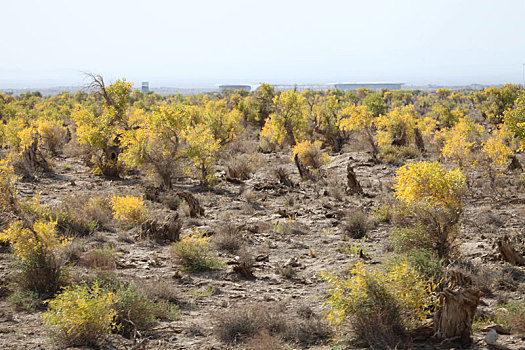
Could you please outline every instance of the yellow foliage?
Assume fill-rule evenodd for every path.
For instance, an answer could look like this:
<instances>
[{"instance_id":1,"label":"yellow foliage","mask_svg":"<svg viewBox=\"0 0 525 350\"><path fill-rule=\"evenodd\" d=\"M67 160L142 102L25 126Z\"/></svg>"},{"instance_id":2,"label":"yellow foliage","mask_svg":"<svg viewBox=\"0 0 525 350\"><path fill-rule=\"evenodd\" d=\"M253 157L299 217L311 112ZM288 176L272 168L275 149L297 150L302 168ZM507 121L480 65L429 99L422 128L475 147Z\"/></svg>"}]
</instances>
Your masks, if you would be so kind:
<instances>
[{"instance_id":1,"label":"yellow foliage","mask_svg":"<svg viewBox=\"0 0 525 350\"><path fill-rule=\"evenodd\" d=\"M183 137L187 144L186 154L192 161L193 165L199 172L199 177L203 185L211 185L215 180L214 168L216 155L220 147L220 142L214 138L213 133L206 124L199 124L189 128L183 133Z\"/></svg>"},{"instance_id":2,"label":"yellow foliage","mask_svg":"<svg viewBox=\"0 0 525 350\"><path fill-rule=\"evenodd\" d=\"M444 158L451 161L462 168L467 164L474 162L474 155L472 151L473 146L476 145L478 139L483 131L483 126L479 125L472 121L465 118L463 118L451 129L443 131L444 132L437 134L435 138L445 140L441 151Z\"/></svg>"},{"instance_id":3,"label":"yellow foliage","mask_svg":"<svg viewBox=\"0 0 525 350\"><path fill-rule=\"evenodd\" d=\"M4 213L7 208L15 205L15 196L17 192L15 185L16 178L13 168L8 159L0 159L0 207Z\"/></svg>"},{"instance_id":4,"label":"yellow foliage","mask_svg":"<svg viewBox=\"0 0 525 350\"><path fill-rule=\"evenodd\" d=\"M219 141L221 146L234 140L237 134L241 129L242 114L239 110L227 108L225 100L211 100L206 103L204 110L204 118L213 134L214 138Z\"/></svg>"},{"instance_id":5,"label":"yellow foliage","mask_svg":"<svg viewBox=\"0 0 525 350\"><path fill-rule=\"evenodd\" d=\"M16 257L23 261L29 261L35 257L47 252L51 252L55 249L62 247L68 244L69 240L59 238L55 231L56 222L42 220L34 222L32 229L24 227L21 221L14 221L9 227L9 228L0 233L0 241L9 242L13 250Z\"/></svg>"},{"instance_id":6,"label":"yellow foliage","mask_svg":"<svg viewBox=\"0 0 525 350\"><path fill-rule=\"evenodd\" d=\"M76 345L80 346L91 345L97 345L100 338L107 334L110 334L112 330L118 327L115 321L117 313L112 306L117 302L117 298L114 293L104 290L95 282L91 288L84 284L77 285L73 287L66 287L56 298L46 302L49 305L47 311L42 314L44 323L53 330L53 336L59 341L66 345Z\"/></svg>"},{"instance_id":7,"label":"yellow foliage","mask_svg":"<svg viewBox=\"0 0 525 350\"><path fill-rule=\"evenodd\" d=\"M393 187L397 198L409 204L423 203L432 206L444 208L460 208L462 191L465 184L465 178L460 169L452 170L448 170L437 162L428 162L423 161L419 162L406 164L396 172L396 182Z\"/></svg>"},{"instance_id":8,"label":"yellow foliage","mask_svg":"<svg viewBox=\"0 0 525 350\"><path fill-rule=\"evenodd\" d=\"M184 269L197 272L211 270L220 268L223 265L217 259L209 254L210 246L209 238L201 235L196 231L191 234L183 237L179 242L173 243L171 249L174 256L179 259Z\"/></svg>"},{"instance_id":9,"label":"yellow foliage","mask_svg":"<svg viewBox=\"0 0 525 350\"><path fill-rule=\"evenodd\" d=\"M304 165L317 169L321 167L322 165L326 165L330 163L330 156L322 151L321 146L322 145L321 141L314 141L313 143L309 141L303 141L294 146L292 150L292 160L296 154Z\"/></svg>"},{"instance_id":10,"label":"yellow foliage","mask_svg":"<svg viewBox=\"0 0 525 350\"><path fill-rule=\"evenodd\" d=\"M28 126L28 123L21 117L18 116L8 120L6 124L3 127L3 138L6 145L11 147L18 151L20 144L20 138L19 134Z\"/></svg>"},{"instance_id":11,"label":"yellow foliage","mask_svg":"<svg viewBox=\"0 0 525 350\"><path fill-rule=\"evenodd\" d=\"M139 224L147 220L149 213L146 207L145 203L141 198L132 196L118 196L114 195L111 199L111 203L114 216L118 220L125 225L134 226Z\"/></svg>"},{"instance_id":12,"label":"yellow foliage","mask_svg":"<svg viewBox=\"0 0 525 350\"><path fill-rule=\"evenodd\" d=\"M425 320L430 308L437 304L437 298L433 291L435 287L431 282L427 281L421 276L405 261L390 264L383 270L376 268L368 268L361 262L356 263L346 276L340 277L334 273L321 272L322 277L330 284L329 297L326 304L329 308L327 317L331 324L340 325L342 321L361 310L365 305L381 301L372 300L373 296L369 295L367 285L371 283L376 283L385 290L388 294L397 304L401 312L401 317L405 326L412 327Z\"/></svg>"},{"instance_id":13,"label":"yellow foliage","mask_svg":"<svg viewBox=\"0 0 525 350\"><path fill-rule=\"evenodd\" d=\"M373 114L369 112L366 106L362 105L356 106L357 105L352 105L345 108L342 113L346 116L338 122L338 127L342 130L346 131L361 130L373 127L373 122L375 118Z\"/></svg>"},{"instance_id":14,"label":"yellow foliage","mask_svg":"<svg viewBox=\"0 0 525 350\"><path fill-rule=\"evenodd\" d=\"M38 119L34 124L38 133L42 140L44 145L52 152L55 153L59 145L60 145L65 141L66 129L63 125L62 121L58 120Z\"/></svg>"},{"instance_id":15,"label":"yellow foliage","mask_svg":"<svg viewBox=\"0 0 525 350\"><path fill-rule=\"evenodd\" d=\"M274 97L273 101L275 105L275 112L271 114L269 120L268 118L261 132L261 139L267 142L272 143L282 144L287 141L292 146L299 142L304 140L308 125L308 121L305 113L305 97L295 91L290 90L282 92L280 95Z\"/></svg>"},{"instance_id":16,"label":"yellow foliage","mask_svg":"<svg viewBox=\"0 0 525 350\"><path fill-rule=\"evenodd\" d=\"M475 163L476 166L485 170L487 176L494 180L494 178L502 175L503 171L507 168L510 163L510 156L514 153L505 143L501 138L495 136L489 139L484 143L479 157Z\"/></svg>"},{"instance_id":17,"label":"yellow foliage","mask_svg":"<svg viewBox=\"0 0 525 350\"><path fill-rule=\"evenodd\" d=\"M412 104L404 107L398 107L385 115L381 115L376 119L375 123L377 127L377 142L380 147L391 145L394 139L400 139L404 137L407 141L407 145L414 137L414 129L417 125L417 115Z\"/></svg>"},{"instance_id":18,"label":"yellow foliage","mask_svg":"<svg viewBox=\"0 0 525 350\"><path fill-rule=\"evenodd\" d=\"M21 149L22 150L31 145L32 144L34 139L37 135L37 131L35 127L31 125L19 131L18 135L19 141L20 139L19 145Z\"/></svg>"}]
</instances>

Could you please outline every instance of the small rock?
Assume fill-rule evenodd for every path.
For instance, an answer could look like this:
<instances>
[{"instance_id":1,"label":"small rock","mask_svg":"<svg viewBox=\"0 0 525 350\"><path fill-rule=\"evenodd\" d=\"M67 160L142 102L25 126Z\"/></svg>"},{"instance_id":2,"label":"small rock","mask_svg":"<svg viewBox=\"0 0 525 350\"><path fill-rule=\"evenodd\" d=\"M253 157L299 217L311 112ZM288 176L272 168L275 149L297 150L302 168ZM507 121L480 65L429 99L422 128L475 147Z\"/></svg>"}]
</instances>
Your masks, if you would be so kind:
<instances>
[{"instance_id":1,"label":"small rock","mask_svg":"<svg viewBox=\"0 0 525 350\"><path fill-rule=\"evenodd\" d=\"M496 330L495 329L491 329L485 338L485 342L489 345L497 349L504 350L510 349L509 348L502 344L496 342L496 341L498 338L498 334Z\"/></svg>"},{"instance_id":2,"label":"small rock","mask_svg":"<svg viewBox=\"0 0 525 350\"><path fill-rule=\"evenodd\" d=\"M507 335L511 333L508 331L502 326L498 324L493 324L488 326L483 329L484 332L489 332L490 330L494 330L499 334L503 334Z\"/></svg>"}]
</instances>

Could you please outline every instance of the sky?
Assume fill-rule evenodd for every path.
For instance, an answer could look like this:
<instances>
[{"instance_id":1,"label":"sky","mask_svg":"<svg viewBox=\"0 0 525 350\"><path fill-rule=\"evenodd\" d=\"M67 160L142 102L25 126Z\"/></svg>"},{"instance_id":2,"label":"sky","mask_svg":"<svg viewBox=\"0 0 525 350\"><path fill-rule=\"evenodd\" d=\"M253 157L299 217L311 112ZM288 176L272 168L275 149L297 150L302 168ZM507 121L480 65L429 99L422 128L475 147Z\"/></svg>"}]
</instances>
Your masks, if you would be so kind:
<instances>
[{"instance_id":1,"label":"sky","mask_svg":"<svg viewBox=\"0 0 525 350\"><path fill-rule=\"evenodd\" d=\"M292 0L88 0L0 0L0 88L16 88L84 85L87 81L82 72L100 73L109 82L123 77L139 86L141 81L150 81L150 87L211 87L217 84L250 83L292 84L342 82L387 81L414 85L435 84L447 85L523 83L525 58L525 0L339 0L298 1Z\"/></svg>"}]
</instances>

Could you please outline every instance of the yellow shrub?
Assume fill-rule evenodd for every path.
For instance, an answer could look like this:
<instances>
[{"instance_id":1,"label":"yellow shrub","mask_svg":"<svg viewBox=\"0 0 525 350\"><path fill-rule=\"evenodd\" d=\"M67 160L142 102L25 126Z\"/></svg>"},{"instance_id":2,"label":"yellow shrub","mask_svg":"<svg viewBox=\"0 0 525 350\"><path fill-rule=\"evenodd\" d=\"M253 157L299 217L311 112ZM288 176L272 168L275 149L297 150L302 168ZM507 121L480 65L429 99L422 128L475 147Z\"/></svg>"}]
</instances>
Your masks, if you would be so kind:
<instances>
[{"instance_id":1,"label":"yellow shrub","mask_svg":"<svg viewBox=\"0 0 525 350\"><path fill-rule=\"evenodd\" d=\"M9 242L14 252L15 256L23 262L28 262L38 256L51 252L57 248L67 245L70 241L58 237L55 231L56 222L40 220L34 223L32 229L25 228L21 221L16 221L11 224L9 228L0 233L0 241Z\"/></svg>"},{"instance_id":2,"label":"yellow shrub","mask_svg":"<svg viewBox=\"0 0 525 350\"><path fill-rule=\"evenodd\" d=\"M192 234L184 237L180 241L173 244L171 248L173 254L180 262L184 269L195 272L211 270L220 268L223 265L214 257L209 254L210 246L209 237L204 237L197 233Z\"/></svg>"},{"instance_id":3,"label":"yellow shrub","mask_svg":"<svg viewBox=\"0 0 525 350\"><path fill-rule=\"evenodd\" d=\"M0 159L0 208L4 211L9 207L13 207L15 204L15 196L17 192L15 185L16 178L15 176L13 167L7 159Z\"/></svg>"},{"instance_id":4,"label":"yellow shrub","mask_svg":"<svg viewBox=\"0 0 525 350\"><path fill-rule=\"evenodd\" d=\"M396 182L393 187L396 192L396 197L401 200L409 204L425 203L430 206L435 206L443 208L460 208L462 191L465 184L465 177L459 169L455 170L448 170L437 162L423 162L412 163L406 164L397 171Z\"/></svg>"},{"instance_id":5,"label":"yellow shrub","mask_svg":"<svg viewBox=\"0 0 525 350\"><path fill-rule=\"evenodd\" d=\"M29 146L33 143L33 141L37 134L37 129L33 126L31 125L19 131L18 136L20 143L21 150L22 150Z\"/></svg>"},{"instance_id":6,"label":"yellow shrub","mask_svg":"<svg viewBox=\"0 0 525 350\"><path fill-rule=\"evenodd\" d=\"M452 128L436 135L436 139L442 139L444 143L441 151L444 158L453 162L461 168L468 164L472 163L474 160L473 148L476 144L483 130L483 127L470 120L462 119Z\"/></svg>"},{"instance_id":7,"label":"yellow shrub","mask_svg":"<svg viewBox=\"0 0 525 350\"><path fill-rule=\"evenodd\" d=\"M497 137L493 137L484 142L480 155L475 164L477 167L481 168L492 181L497 177L501 176L510 163L510 157L513 153L511 149L507 146L501 138Z\"/></svg>"},{"instance_id":8,"label":"yellow shrub","mask_svg":"<svg viewBox=\"0 0 525 350\"><path fill-rule=\"evenodd\" d=\"M394 110L384 115L378 117L375 123L377 127L377 142L380 147L391 145L394 140L404 138L406 141L406 147L414 137L414 129L417 125L417 115L413 105L407 105L409 106L395 108Z\"/></svg>"},{"instance_id":9,"label":"yellow shrub","mask_svg":"<svg viewBox=\"0 0 525 350\"><path fill-rule=\"evenodd\" d=\"M309 141L305 141L299 143L293 147L292 152L293 157L297 154L302 163L303 163L307 166L317 169L321 167L322 165L326 165L330 163L330 156L321 150L321 141L314 141L313 143Z\"/></svg>"},{"instance_id":10,"label":"yellow shrub","mask_svg":"<svg viewBox=\"0 0 525 350\"><path fill-rule=\"evenodd\" d=\"M139 224L143 222L147 219L149 213L146 207L145 203L141 198L132 196L113 196L111 199L111 203L114 217L120 221L123 224L127 226L134 226Z\"/></svg>"},{"instance_id":11,"label":"yellow shrub","mask_svg":"<svg viewBox=\"0 0 525 350\"><path fill-rule=\"evenodd\" d=\"M274 111L267 120L261 132L261 141L273 144L282 144L286 142L292 146L305 138L306 131L308 125L305 110L305 97L302 95L292 90L282 92L280 95L274 97L273 101L275 106Z\"/></svg>"},{"instance_id":12,"label":"yellow shrub","mask_svg":"<svg viewBox=\"0 0 525 350\"><path fill-rule=\"evenodd\" d=\"M56 153L58 149L65 141L66 133L66 129L63 125L62 121L58 120L39 119L35 122L35 126L38 133L42 139L43 145L53 153Z\"/></svg>"},{"instance_id":13,"label":"yellow shrub","mask_svg":"<svg viewBox=\"0 0 525 350\"><path fill-rule=\"evenodd\" d=\"M333 324L339 325L348 317L362 311L362 308L374 303L382 304L383 300L372 300L377 295L370 295L368 285L372 282L383 288L387 294L385 296L393 299L398 306L403 324L407 327L412 327L425 320L431 306L437 305L437 298L433 292L435 285L421 277L407 262L402 261L391 264L384 269L372 268L367 268L362 262L358 262L349 272L347 276L341 277L333 273L322 272L322 276L330 284L329 297L326 304L329 308L327 315L328 320Z\"/></svg>"},{"instance_id":14,"label":"yellow shrub","mask_svg":"<svg viewBox=\"0 0 525 350\"><path fill-rule=\"evenodd\" d=\"M28 126L28 123L21 117L16 117L8 120L6 124L3 127L3 136L5 145L6 145L18 151L18 149L20 146L20 139L19 134L22 130Z\"/></svg>"},{"instance_id":15,"label":"yellow shrub","mask_svg":"<svg viewBox=\"0 0 525 350\"><path fill-rule=\"evenodd\" d=\"M216 159L216 155L219 151L220 145L219 141L215 139L211 130L208 124L202 123L189 128L184 132L183 137L187 144L186 154L191 160L195 169L196 169L202 185L207 186L211 186L215 181L215 173L214 168Z\"/></svg>"},{"instance_id":16,"label":"yellow shrub","mask_svg":"<svg viewBox=\"0 0 525 350\"><path fill-rule=\"evenodd\" d=\"M53 336L61 343L74 346L97 345L102 337L118 327L115 322L116 312L112 307L117 301L115 294L101 289L96 282L91 288L84 284L73 287L66 287L55 299L48 301L48 310L42 314L44 322L47 326L51 328Z\"/></svg>"}]
</instances>

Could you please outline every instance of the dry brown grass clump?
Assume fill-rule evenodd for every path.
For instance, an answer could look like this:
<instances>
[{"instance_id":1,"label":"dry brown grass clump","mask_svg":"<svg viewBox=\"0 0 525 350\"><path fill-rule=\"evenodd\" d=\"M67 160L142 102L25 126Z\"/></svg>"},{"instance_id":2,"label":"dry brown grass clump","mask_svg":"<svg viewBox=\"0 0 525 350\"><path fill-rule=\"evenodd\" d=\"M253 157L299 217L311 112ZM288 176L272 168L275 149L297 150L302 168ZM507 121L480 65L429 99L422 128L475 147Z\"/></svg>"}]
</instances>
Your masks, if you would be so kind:
<instances>
[{"instance_id":1,"label":"dry brown grass clump","mask_svg":"<svg viewBox=\"0 0 525 350\"><path fill-rule=\"evenodd\" d=\"M284 345L279 337L274 335L271 335L268 330L264 329L249 339L246 343L246 348L252 350L284 350L288 348Z\"/></svg>"},{"instance_id":2,"label":"dry brown grass clump","mask_svg":"<svg viewBox=\"0 0 525 350\"><path fill-rule=\"evenodd\" d=\"M79 261L79 265L90 268L98 268L106 270L111 270L116 268L116 264L117 256L115 252L112 248L106 247L101 248L96 248L85 253L80 256Z\"/></svg>"},{"instance_id":3,"label":"dry brown grass clump","mask_svg":"<svg viewBox=\"0 0 525 350\"><path fill-rule=\"evenodd\" d=\"M346 221L343 228L345 235L351 238L355 239L359 239L363 238L366 234L370 227L370 222L368 216L365 212L360 209L355 208L347 213Z\"/></svg>"},{"instance_id":4,"label":"dry brown grass clump","mask_svg":"<svg viewBox=\"0 0 525 350\"><path fill-rule=\"evenodd\" d=\"M241 180L245 180L249 179L258 167L260 163L260 160L257 156L245 154L239 154L229 159L226 165L226 173L228 178Z\"/></svg>"},{"instance_id":5,"label":"dry brown grass clump","mask_svg":"<svg viewBox=\"0 0 525 350\"><path fill-rule=\"evenodd\" d=\"M305 347L321 343L327 340L331 334L331 330L328 326L325 320L311 312L306 316L302 314L301 319L291 319L287 311L283 306L259 304L252 305L241 305L238 309L228 311L218 316L216 320L215 333L221 341L231 344L247 342L248 346L252 346L256 341L268 347L256 347L256 349L282 349L282 340Z\"/></svg>"},{"instance_id":6,"label":"dry brown grass clump","mask_svg":"<svg viewBox=\"0 0 525 350\"><path fill-rule=\"evenodd\" d=\"M254 304L256 305L241 305L234 310L227 311L217 316L214 331L218 338L225 343L233 344L243 342L250 337L254 336L260 331L265 330L270 334L275 334L283 332L286 328L286 321L280 309L274 305Z\"/></svg>"},{"instance_id":7,"label":"dry brown grass clump","mask_svg":"<svg viewBox=\"0 0 525 350\"><path fill-rule=\"evenodd\" d=\"M92 234L98 230L109 229L112 221L112 213L109 203L104 199L100 197L91 197L86 194L82 194L65 198L58 208L54 209L52 215L57 221L57 226L59 230L68 235L75 236L83 236Z\"/></svg>"},{"instance_id":8,"label":"dry brown grass clump","mask_svg":"<svg viewBox=\"0 0 525 350\"><path fill-rule=\"evenodd\" d=\"M218 250L227 252L233 254L237 252L243 247L244 243L244 239L242 235L241 229L237 226L231 223L225 223L219 228L217 232L213 237L213 242L215 246Z\"/></svg>"}]
</instances>

